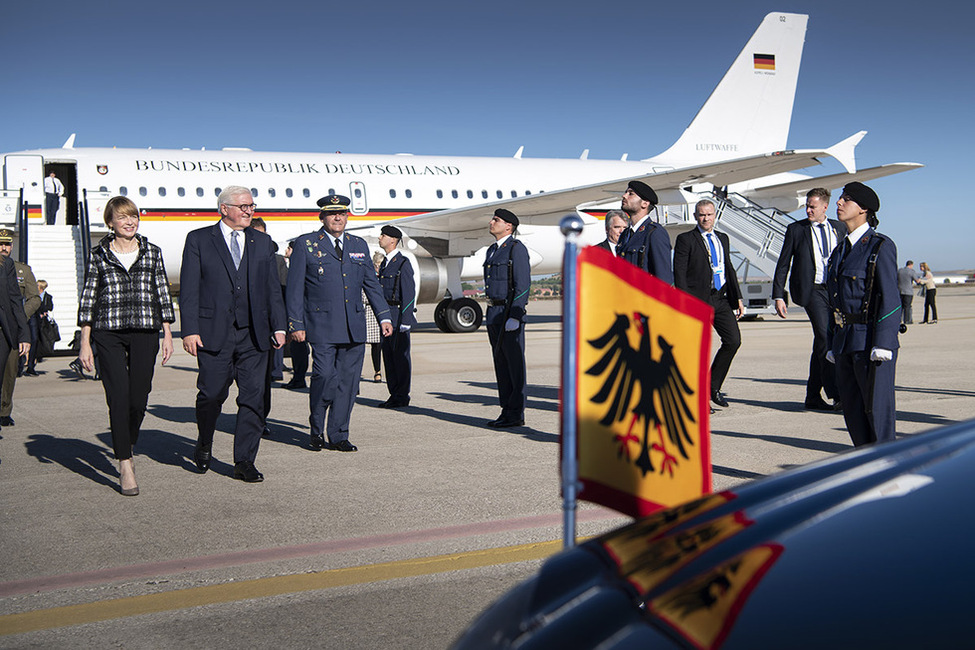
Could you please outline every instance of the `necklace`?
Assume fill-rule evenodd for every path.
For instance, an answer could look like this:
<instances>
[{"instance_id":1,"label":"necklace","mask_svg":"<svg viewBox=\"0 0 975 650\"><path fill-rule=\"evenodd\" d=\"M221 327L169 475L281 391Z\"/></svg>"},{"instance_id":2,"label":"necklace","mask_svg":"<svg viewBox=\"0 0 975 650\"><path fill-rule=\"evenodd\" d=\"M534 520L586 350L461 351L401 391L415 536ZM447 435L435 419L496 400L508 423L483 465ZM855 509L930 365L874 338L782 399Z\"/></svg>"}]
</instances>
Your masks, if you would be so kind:
<instances>
[{"instance_id":1,"label":"necklace","mask_svg":"<svg viewBox=\"0 0 975 650\"><path fill-rule=\"evenodd\" d=\"M130 254L138 250L138 242L135 242L135 246L130 250L126 251L119 245L119 241L116 237L111 243L110 248L115 252L119 254Z\"/></svg>"}]
</instances>

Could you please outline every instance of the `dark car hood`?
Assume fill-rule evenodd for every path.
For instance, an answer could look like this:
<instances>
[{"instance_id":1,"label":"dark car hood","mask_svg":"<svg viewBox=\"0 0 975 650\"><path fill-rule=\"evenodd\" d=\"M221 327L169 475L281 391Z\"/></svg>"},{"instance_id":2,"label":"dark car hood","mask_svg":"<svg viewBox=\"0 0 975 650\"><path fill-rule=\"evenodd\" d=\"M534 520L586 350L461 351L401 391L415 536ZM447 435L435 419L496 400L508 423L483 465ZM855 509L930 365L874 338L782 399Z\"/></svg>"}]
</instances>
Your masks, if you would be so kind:
<instances>
[{"instance_id":1,"label":"dark car hood","mask_svg":"<svg viewBox=\"0 0 975 650\"><path fill-rule=\"evenodd\" d=\"M715 648L798 647L918 647L971 640L967 616L975 602L975 561L970 547L975 529L968 499L975 485L975 420L847 453L656 513L549 559L538 574L490 607L459 640L456 647L582 648L679 647Z\"/></svg>"}]
</instances>

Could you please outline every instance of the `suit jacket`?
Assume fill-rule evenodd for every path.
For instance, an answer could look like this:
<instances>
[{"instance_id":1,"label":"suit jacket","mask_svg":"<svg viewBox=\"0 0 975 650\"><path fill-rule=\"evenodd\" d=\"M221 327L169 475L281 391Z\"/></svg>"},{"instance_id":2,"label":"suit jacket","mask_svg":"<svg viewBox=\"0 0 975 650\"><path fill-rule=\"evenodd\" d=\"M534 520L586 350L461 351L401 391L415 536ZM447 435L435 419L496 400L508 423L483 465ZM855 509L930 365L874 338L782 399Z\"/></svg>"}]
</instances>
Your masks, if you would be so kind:
<instances>
[{"instance_id":1,"label":"suit jacket","mask_svg":"<svg viewBox=\"0 0 975 650\"><path fill-rule=\"evenodd\" d=\"M676 287L706 302L710 300L713 278L708 245L699 229L695 227L677 237L674 249L674 271ZM731 260L729 239L726 234L715 231L724 252L725 280L726 299L733 309L737 308L741 295L735 270Z\"/></svg>"},{"instance_id":2,"label":"suit jacket","mask_svg":"<svg viewBox=\"0 0 975 650\"><path fill-rule=\"evenodd\" d=\"M5 281L0 288L0 327L10 348L15 348L21 343L30 343L30 334L24 309L24 301L20 290L14 261L6 256L0 264L0 277Z\"/></svg>"},{"instance_id":3,"label":"suit jacket","mask_svg":"<svg viewBox=\"0 0 975 650\"><path fill-rule=\"evenodd\" d=\"M234 326L234 279L237 272L218 223L188 233L184 246L180 276L180 312L182 336L200 335L204 350L215 351L220 349ZM270 349L273 332L286 330L286 318L271 237L249 227L242 232L245 239L243 261L250 309L249 316L257 348L263 351Z\"/></svg>"},{"instance_id":4,"label":"suit jacket","mask_svg":"<svg viewBox=\"0 0 975 650\"><path fill-rule=\"evenodd\" d=\"M595 245L596 246L602 248L611 252L613 252L615 245L611 244L608 239L604 239L603 241Z\"/></svg>"},{"instance_id":5,"label":"suit jacket","mask_svg":"<svg viewBox=\"0 0 975 650\"><path fill-rule=\"evenodd\" d=\"M842 243L834 249L828 264L827 289L831 307L847 314L857 314L861 312L866 286L866 275L869 259L876 249L877 258L871 304L872 322L847 324L841 328L831 319L827 334L827 342L834 355L870 350L875 347L894 351L899 347L898 336L901 304L897 281L897 256L896 245L887 237L869 228L841 261Z\"/></svg>"},{"instance_id":6,"label":"suit jacket","mask_svg":"<svg viewBox=\"0 0 975 650\"><path fill-rule=\"evenodd\" d=\"M789 288L792 301L799 306L806 306L812 291L816 270L816 262L812 247L814 234L811 222L806 218L788 225L774 274L772 299L785 299L785 281L791 267L791 274ZM841 243L847 232L846 226L837 220L828 220L836 235L837 242Z\"/></svg>"},{"instance_id":7,"label":"suit jacket","mask_svg":"<svg viewBox=\"0 0 975 650\"><path fill-rule=\"evenodd\" d=\"M670 238L665 228L647 218L643 222L638 229L630 234L626 244L618 249L620 257L657 277L668 284L674 284L674 275L671 260L671 245Z\"/></svg>"},{"instance_id":8,"label":"suit jacket","mask_svg":"<svg viewBox=\"0 0 975 650\"><path fill-rule=\"evenodd\" d=\"M391 320L389 308L384 298L368 247L364 240L348 233L343 233L343 249L341 259L324 229L298 237L293 244L286 291L289 332L304 330L309 343L328 343L335 344L362 343L366 341L365 311L361 296L364 291L378 321Z\"/></svg>"},{"instance_id":9,"label":"suit jacket","mask_svg":"<svg viewBox=\"0 0 975 650\"><path fill-rule=\"evenodd\" d=\"M379 281L382 287L384 298L389 306L394 331L398 331L401 325L416 326L415 309L416 305L415 301L416 291L413 267L409 261L402 253L398 253L392 260L388 262L379 274Z\"/></svg>"}]
</instances>

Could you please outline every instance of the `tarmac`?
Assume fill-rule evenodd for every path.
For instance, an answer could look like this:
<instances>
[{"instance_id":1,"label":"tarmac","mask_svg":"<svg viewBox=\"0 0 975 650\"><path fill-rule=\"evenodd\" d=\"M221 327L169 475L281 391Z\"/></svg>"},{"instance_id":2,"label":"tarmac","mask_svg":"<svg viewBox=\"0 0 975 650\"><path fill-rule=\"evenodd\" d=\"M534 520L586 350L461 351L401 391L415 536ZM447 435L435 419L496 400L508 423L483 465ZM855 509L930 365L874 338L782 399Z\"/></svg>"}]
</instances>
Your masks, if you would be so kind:
<instances>
[{"instance_id":1,"label":"tarmac","mask_svg":"<svg viewBox=\"0 0 975 650\"><path fill-rule=\"evenodd\" d=\"M17 380L12 426L0 431L0 539L4 560L0 569L0 648L257 648L446 648L485 606L536 571L543 559L561 549L562 523L559 470L560 301L535 301L528 306L527 353L530 383L525 427L499 431L483 426L499 414L486 332L442 335L433 324L432 306L421 306L413 341L413 404L396 412L374 408L388 396L385 384L362 381L349 437L360 449L352 454L308 449L307 392L274 387L270 438L263 440L256 464L267 480L249 485L232 479L233 390L218 424L212 470L198 475L193 463L196 362L180 348L167 365L158 369L134 463L142 494L133 498L119 495L117 462L113 458L101 382L77 379L67 366L72 357L50 357L37 366L42 375ZM805 411L802 405L812 334L802 310L793 306L788 317L742 322L743 342L724 387L732 404L711 416L714 490L720 490L851 449L841 414ZM939 289L939 323L913 326L902 336L897 370L898 435L909 436L975 416L975 286ZM578 536L596 535L630 520L603 507L582 503L579 510ZM368 358L362 376L373 377Z\"/></svg>"}]
</instances>

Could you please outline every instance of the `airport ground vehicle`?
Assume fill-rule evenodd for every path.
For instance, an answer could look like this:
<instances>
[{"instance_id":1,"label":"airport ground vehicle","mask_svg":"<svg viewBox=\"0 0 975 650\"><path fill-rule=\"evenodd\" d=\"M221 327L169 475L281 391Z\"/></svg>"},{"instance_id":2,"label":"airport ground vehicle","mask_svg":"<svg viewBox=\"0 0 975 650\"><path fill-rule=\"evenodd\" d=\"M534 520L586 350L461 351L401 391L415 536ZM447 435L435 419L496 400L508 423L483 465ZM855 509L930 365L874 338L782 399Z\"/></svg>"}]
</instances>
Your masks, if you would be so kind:
<instances>
[{"instance_id":1,"label":"airport ground vehicle","mask_svg":"<svg viewBox=\"0 0 975 650\"><path fill-rule=\"evenodd\" d=\"M546 560L538 575L514 589L483 613L456 643L458 649L481 648L874 648L971 647L969 615L975 600L971 582L975 567L971 544L975 526L966 502L975 484L975 424L974 420L910 436L893 443L862 448L662 511Z\"/></svg>"}]
</instances>

